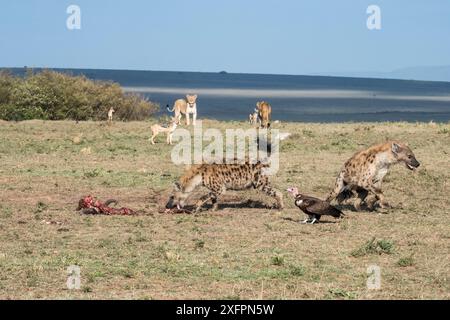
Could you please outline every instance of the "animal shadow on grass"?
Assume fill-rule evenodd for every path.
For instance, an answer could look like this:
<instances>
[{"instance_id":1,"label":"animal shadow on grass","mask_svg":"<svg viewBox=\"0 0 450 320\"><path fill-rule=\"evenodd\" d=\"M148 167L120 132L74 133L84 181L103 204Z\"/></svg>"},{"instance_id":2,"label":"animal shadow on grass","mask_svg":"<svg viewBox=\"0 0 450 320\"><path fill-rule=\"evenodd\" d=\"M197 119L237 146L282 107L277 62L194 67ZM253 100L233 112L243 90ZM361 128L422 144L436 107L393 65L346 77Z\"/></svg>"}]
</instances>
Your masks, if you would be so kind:
<instances>
[{"instance_id":1,"label":"animal shadow on grass","mask_svg":"<svg viewBox=\"0 0 450 320\"><path fill-rule=\"evenodd\" d=\"M169 213L176 214L182 214L205 213L217 213L223 210L228 208L237 209L272 209L273 207L265 204L259 201L247 200L249 201L238 203L219 203L218 210L214 211L212 210L213 204L204 204L197 213L195 212L196 206L190 204L184 206L182 210L176 210ZM160 209L159 212L164 213L164 209Z\"/></svg>"},{"instance_id":2,"label":"animal shadow on grass","mask_svg":"<svg viewBox=\"0 0 450 320\"><path fill-rule=\"evenodd\" d=\"M282 217L283 220L298 223L299 223L304 220L302 219L296 219L289 217ZM328 224L328 223L332 224L340 222L338 220L334 221L326 220L321 220L318 222L316 223L323 224Z\"/></svg>"},{"instance_id":3,"label":"animal shadow on grass","mask_svg":"<svg viewBox=\"0 0 450 320\"><path fill-rule=\"evenodd\" d=\"M376 204L371 208L365 204L365 203L361 205L361 210L358 211L352 204L342 204L334 205L336 208L342 211L350 211L356 213L385 213L387 209L383 209L377 204Z\"/></svg>"},{"instance_id":4,"label":"animal shadow on grass","mask_svg":"<svg viewBox=\"0 0 450 320\"><path fill-rule=\"evenodd\" d=\"M229 208L236 209L272 209L275 207L260 201L248 199L247 201L242 201L236 200L232 201L220 202L218 205L218 211L221 210ZM201 209L203 211L208 211L212 209L212 204L208 203L209 204L204 204Z\"/></svg>"}]
</instances>

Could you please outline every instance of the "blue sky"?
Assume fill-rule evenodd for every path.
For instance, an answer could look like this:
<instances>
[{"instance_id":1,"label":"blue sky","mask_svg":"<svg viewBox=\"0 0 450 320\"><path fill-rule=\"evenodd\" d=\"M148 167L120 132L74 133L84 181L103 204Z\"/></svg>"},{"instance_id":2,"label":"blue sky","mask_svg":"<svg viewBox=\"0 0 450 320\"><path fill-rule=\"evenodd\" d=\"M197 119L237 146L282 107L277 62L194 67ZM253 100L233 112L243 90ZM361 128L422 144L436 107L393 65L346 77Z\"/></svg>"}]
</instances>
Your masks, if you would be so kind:
<instances>
[{"instance_id":1,"label":"blue sky","mask_svg":"<svg viewBox=\"0 0 450 320\"><path fill-rule=\"evenodd\" d=\"M2 1L0 12L0 67L51 67L207 71L296 74L371 71L388 71L399 68L415 66L450 65L450 0L397 0L393 1L365 0L307 0L257 0L127 0L70 0L29 0L25 1ZM381 7L382 30L369 31L366 26L366 9L371 3ZM81 30L70 31L66 28L67 8L72 3L81 7Z\"/></svg>"}]
</instances>

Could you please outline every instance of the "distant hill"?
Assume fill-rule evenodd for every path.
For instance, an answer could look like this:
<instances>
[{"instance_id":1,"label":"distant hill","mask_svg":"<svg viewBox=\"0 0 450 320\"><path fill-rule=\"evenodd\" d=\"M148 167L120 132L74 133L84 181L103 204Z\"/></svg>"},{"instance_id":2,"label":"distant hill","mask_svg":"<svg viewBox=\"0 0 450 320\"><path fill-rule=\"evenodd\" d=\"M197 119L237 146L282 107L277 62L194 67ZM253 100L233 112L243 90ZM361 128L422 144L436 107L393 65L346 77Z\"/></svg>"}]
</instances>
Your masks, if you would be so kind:
<instances>
[{"instance_id":1,"label":"distant hill","mask_svg":"<svg viewBox=\"0 0 450 320\"><path fill-rule=\"evenodd\" d=\"M371 78L401 79L406 80L438 81L445 81L450 82L450 66L417 66L415 67L410 67L397 69L390 72L379 72L375 71L357 72L344 72L318 73L314 73L314 75L348 77Z\"/></svg>"}]
</instances>

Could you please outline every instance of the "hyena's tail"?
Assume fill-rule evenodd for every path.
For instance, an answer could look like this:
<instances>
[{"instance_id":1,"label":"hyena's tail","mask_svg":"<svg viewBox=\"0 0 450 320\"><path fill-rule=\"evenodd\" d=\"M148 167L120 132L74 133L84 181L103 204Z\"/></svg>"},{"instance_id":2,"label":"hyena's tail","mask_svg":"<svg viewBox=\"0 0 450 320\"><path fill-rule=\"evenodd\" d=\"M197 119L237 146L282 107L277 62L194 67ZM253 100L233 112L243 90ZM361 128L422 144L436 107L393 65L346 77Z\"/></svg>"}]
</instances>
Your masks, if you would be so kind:
<instances>
[{"instance_id":1,"label":"hyena's tail","mask_svg":"<svg viewBox=\"0 0 450 320\"><path fill-rule=\"evenodd\" d=\"M175 110L175 106L171 109L173 110L170 109L168 104L167 103L166 108L169 112L173 112Z\"/></svg>"}]
</instances>

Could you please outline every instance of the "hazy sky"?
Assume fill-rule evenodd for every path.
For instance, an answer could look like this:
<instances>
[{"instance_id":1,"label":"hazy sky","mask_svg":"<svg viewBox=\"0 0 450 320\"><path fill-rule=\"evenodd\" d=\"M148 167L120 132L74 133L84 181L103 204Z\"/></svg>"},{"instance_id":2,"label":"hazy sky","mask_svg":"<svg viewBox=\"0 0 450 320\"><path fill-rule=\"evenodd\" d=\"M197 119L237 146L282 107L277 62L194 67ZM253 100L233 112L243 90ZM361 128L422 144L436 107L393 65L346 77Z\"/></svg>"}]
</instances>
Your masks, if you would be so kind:
<instances>
[{"instance_id":1,"label":"hazy sky","mask_svg":"<svg viewBox=\"0 0 450 320\"><path fill-rule=\"evenodd\" d=\"M326 72L385 71L411 66L450 65L450 0L385 0L340 0L277 0L114 0L28 0L24 1L2 1L0 8L0 67L58 67L161 70L215 71L298 74ZM366 10L369 4L377 4L381 9L382 30L368 30L366 26L367 15ZM71 3L81 7L81 30L68 30L66 26L67 8Z\"/></svg>"}]
</instances>

